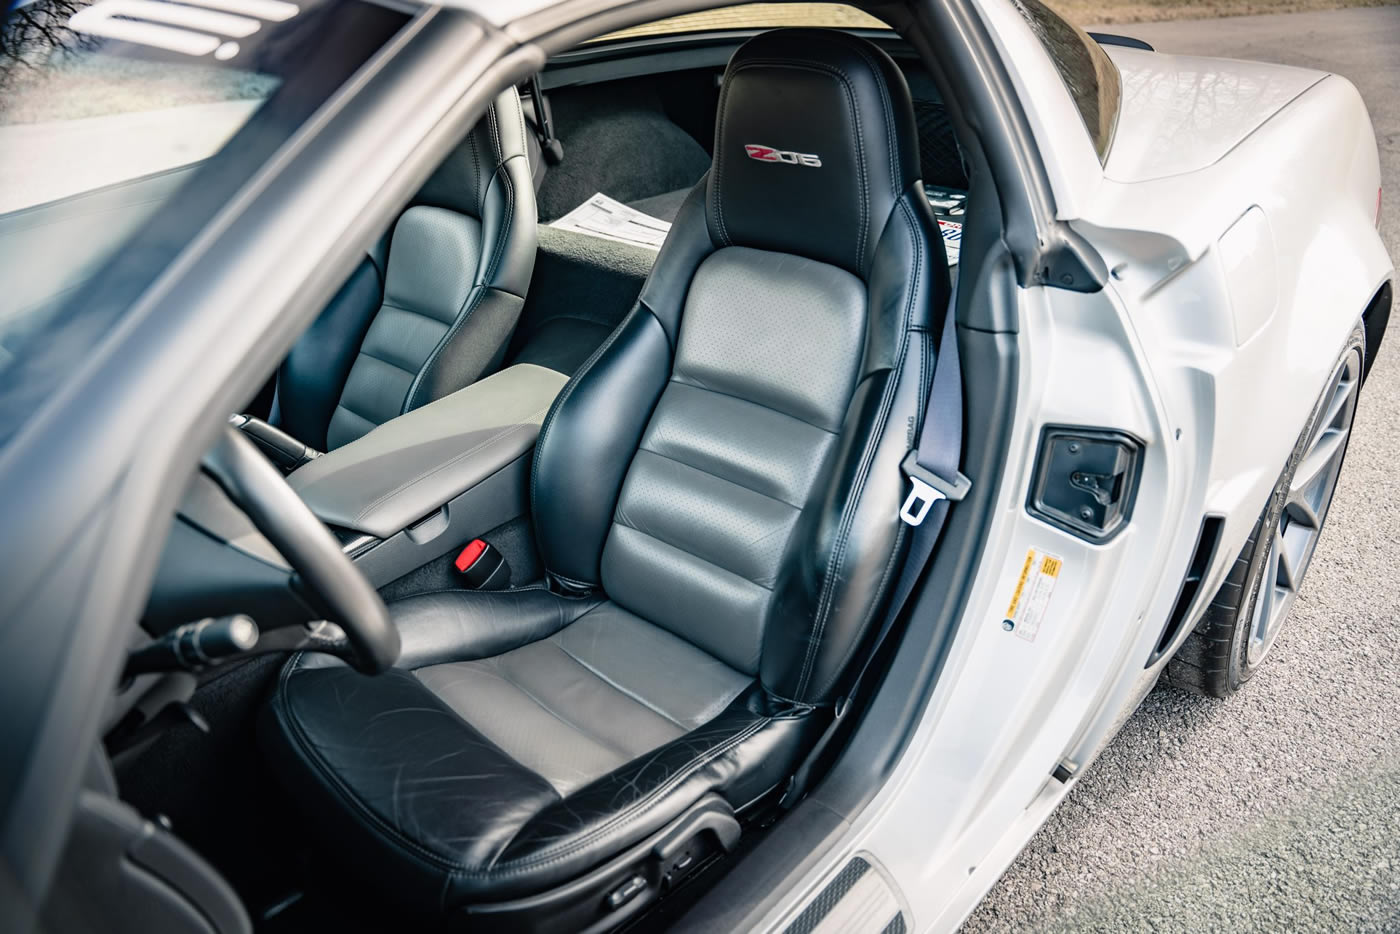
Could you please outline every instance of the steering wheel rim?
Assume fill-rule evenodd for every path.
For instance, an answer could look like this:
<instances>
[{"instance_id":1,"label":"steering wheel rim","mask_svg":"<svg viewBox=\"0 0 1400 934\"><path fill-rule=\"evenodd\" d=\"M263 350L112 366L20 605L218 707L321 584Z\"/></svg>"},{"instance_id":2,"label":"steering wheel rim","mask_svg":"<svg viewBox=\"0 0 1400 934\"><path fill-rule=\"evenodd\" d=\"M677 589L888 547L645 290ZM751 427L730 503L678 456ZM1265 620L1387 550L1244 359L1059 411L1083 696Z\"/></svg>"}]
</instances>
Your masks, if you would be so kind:
<instances>
[{"instance_id":1,"label":"steering wheel rim","mask_svg":"<svg viewBox=\"0 0 1400 934\"><path fill-rule=\"evenodd\" d=\"M354 657L346 661L362 673L377 674L389 669L400 655L400 636L381 597L341 548L336 539L286 481L280 471L237 429L226 426L220 439L204 457L202 467L289 563L318 607L327 613L327 619L341 627Z\"/></svg>"}]
</instances>

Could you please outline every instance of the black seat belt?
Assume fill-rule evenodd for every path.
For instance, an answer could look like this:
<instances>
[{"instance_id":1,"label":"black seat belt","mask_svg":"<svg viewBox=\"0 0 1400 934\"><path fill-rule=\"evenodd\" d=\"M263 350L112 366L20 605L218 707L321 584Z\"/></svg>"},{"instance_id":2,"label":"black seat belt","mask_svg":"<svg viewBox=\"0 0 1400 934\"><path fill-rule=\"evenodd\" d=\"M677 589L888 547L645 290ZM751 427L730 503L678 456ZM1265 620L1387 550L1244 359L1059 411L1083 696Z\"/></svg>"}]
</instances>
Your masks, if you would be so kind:
<instances>
[{"instance_id":1,"label":"black seat belt","mask_svg":"<svg viewBox=\"0 0 1400 934\"><path fill-rule=\"evenodd\" d=\"M792 777L779 803L783 808L791 808L805 792L813 772L861 688L863 680L902 611L930 559L946 519L951 503L964 499L972 482L958 471L961 458L963 403L960 361L957 344L953 302L949 303L940 337L922 425L914 448L906 456L900 467L912 486L900 510L900 519L910 527L909 548L877 634L846 694L836 702L834 717Z\"/></svg>"},{"instance_id":2,"label":"black seat belt","mask_svg":"<svg viewBox=\"0 0 1400 934\"><path fill-rule=\"evenodd\" d=\"M538 72L529 77L529 88L535 119L532 126L541 149L543 158L548 165L555 166L563 162L563 149L561 141L553 135L550 111L541 84Z\"/></svg>"}]
</instances>

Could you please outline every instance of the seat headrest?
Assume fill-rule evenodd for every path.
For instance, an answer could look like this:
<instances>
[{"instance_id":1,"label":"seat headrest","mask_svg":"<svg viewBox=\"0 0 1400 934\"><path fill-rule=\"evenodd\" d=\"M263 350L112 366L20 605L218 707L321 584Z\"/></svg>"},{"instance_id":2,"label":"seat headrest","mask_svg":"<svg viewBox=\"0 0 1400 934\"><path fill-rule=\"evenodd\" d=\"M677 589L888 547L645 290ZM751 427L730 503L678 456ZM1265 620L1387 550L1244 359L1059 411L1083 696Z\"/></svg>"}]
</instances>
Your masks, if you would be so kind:
<instances>
[{"instance_id":1,"label":"seat headrest","mask_svg":"<svg viewBox=\"0 0 1400 934\"><path fill-rule=\"evenodd\" d=\"M779 29L756 36L736 51L727 68L720 97L712 168L707 183L707 214L712 238L718 243L794 253L838 265L862 276L868 273L876 242L897 200L919 177L917 130L908 87L896 64L882 51L863 39L833 29Z\"/></svg>"},{"instance_id":2,"label":"seat headrest","mask_svg":"<svg viewBox=\"0 0 1400 934\"><path fill-rule=\"evenodd\" d=\"M482 117L466 136L443 161L413 198L412 203L444 208L478 218L482 217L487 188L497 179L497 169L510 158L526 158L527 144L522 107L515 87L509 87L495 98Z\"/></svg>"}]
</instances>

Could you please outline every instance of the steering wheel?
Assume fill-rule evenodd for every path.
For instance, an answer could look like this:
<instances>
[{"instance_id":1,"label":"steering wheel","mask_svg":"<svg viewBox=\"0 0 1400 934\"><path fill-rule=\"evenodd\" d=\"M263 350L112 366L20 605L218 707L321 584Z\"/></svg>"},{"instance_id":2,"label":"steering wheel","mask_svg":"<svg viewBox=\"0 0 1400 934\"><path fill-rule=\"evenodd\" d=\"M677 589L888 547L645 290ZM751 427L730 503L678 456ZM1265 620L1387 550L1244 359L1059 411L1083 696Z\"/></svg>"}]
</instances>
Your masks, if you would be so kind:
<instances>
[{"instance_id":1,"label":"steering wheel","mask_svg":"<svg viewBox=\"0 0 1400 934\"><path fill-rule=\"evenodd\" d=\"M303 648L338 655L362 673L379 674L393 665L400 653L400 636L380 595L345 554L332 534L291 487L280 472L240 430L226 426L219 442L204 456L202 467L292 566L303 591L318 611L343 631L344 640L326 636L325 627L318 627L298 643L287 643L286 648Z\"/></svg>"}]
</instances>

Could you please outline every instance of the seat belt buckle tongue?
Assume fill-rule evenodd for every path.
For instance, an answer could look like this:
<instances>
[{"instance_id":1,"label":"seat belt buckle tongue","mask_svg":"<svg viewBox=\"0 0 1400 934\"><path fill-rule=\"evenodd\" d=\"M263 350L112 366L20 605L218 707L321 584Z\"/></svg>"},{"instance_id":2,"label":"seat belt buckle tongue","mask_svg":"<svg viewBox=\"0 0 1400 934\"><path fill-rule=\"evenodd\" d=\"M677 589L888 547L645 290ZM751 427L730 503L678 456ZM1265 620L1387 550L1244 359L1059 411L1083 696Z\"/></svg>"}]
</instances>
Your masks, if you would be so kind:
<instances>
[{"instance_id":1,"label":"seat belt buckle tongue","mask_svg":"<svg viewBox=\"0 0 1400 934\"><path fill-rule=\"evenodd\" d=\"M917 527L924 521L933 505L940 500L955 502L963 500L972 486L970 479L960 473L950 482L919 465L916 450L911 450L901 463L901 469L912 485L900 511L900 519L909 525Z\"/></svg>"}]
</instances>

